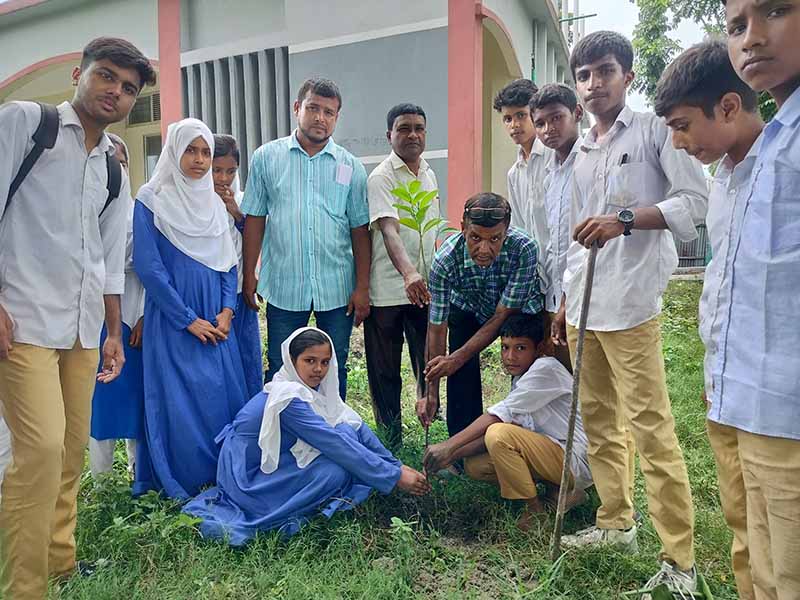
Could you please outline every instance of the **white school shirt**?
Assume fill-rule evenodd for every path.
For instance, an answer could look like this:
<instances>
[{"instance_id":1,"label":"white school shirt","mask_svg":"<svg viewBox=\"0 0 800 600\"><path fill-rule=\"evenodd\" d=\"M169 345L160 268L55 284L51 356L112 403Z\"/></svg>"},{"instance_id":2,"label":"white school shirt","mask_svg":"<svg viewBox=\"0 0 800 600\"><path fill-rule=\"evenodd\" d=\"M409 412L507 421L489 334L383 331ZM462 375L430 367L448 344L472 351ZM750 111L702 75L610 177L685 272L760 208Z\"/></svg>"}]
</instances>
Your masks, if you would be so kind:
<instances>
[{"instance_id":1,"label":"white school shirt","mask_svg":"<svg viewBox=\"0 0 800 600\"><path fill-rule=\"evenodd\" d=\"M544 182L547 173L546 169L550 155L554 153L537 138L534 142L529 157L525 159L522 147L518 148L517 161L512 165L507 174L508 200L511 207L511 226L517 227L523 230L536 240L542 257L549 241L549 233L544 195ZM538 269L542 291L546 290L549 283L547 279L547 270L544 264L540 264Z\"/></svg>"},{"instance_id":2,"label":"white school shirt","mask_svg":"<svg viewBox=\"0 0 800 600\"><path fill-rule=\"evenodd\" d=\"M421 159L418 176L415 176L403 160L392 151L370 174L367 181L367 191L372 247L372 256L370 274L370 301L372 305L380 307L406 305L411 304L406 294L403 278L391 262L378 222L383 217L401 218L394 204L402 202L392 194L391 190L416 179L421 183L421 190L430 191L438 189L436 175L425 159ZM411 262L420 274L425 277L420 251L419 234L400 223L399 235ZM436 232L435 228L428 231L423 238L423 247L425 263L429 272L435 254ZM426 215L427 221L440 216L438 196L431 204ZM404 212L402 216L411 216Z\"/></svg>"},{"instance_id":3,"label":"white school shirt","mask_svg":"<svg viewBox=\"0 0 800 600\"><path fill-rule=\"evenodd\" d=\"M703 288L699 304L698 320L699 324L699 335L705 346L704 369L704 381L707 398L711 399L713 390L711 370L715 360L720 329L719 307L728 303L729 290L722 285L726 256L728 252L731 227L735 204L743 201L742 194L746 189L755 160L755 154L749 154L735 167L727 155L719 162L713 178L709 195L706 225L712 256L705 270Z\"/></svg>"},{"instance_id":4,"label":"white school shirt","mask_svg":"<svg viewBox=\"0 0 800 600\"><path fill-rule=\"evenodd\" d=\"M132 202L127 219L128 225L126 240L124 283L124 290L121 300L121 320L132 329L144 314L145 290L134 269L133 264L133 219L134 203Z\"/></svg>"},{"instance_id":5,"label":"white school shirt","mask_svg":"<svg viewBox=\"0 0 800 600\"><path fill-rule=\"evenodd\" d=\"M126 217L132 203L128 178L123 174L120 194L100 217L108 195L106 154L114 154L115 146L105 134L87 156L84 131L77 115L68 101L57 106L61 124L54 149L45 150L14 196L0 224L0 303L14 321L13 341L57 349L71 349L79 339L82 348L97 348L104 315L103 295L123 294L126 238ZM34 102L11 102L0 106L0 203L0 214L5 207L10 185L33 143L31 137L39 123L41 111Z\"/></svg>"},{"instance_id":6,"label":"white school shirt","mask_svg":"<svg viewBox=\"0 0 800 600\"><path fill-rule=\"evenodd\" d=\"M598 250L586 329L598 331L615 331L633 328L657 316L661 310L661 297L679 261L672 233L684 242L697 238L696 225L702 222L707 208L707 185L701 164L683 151L674 149L669 130L664 120L651 113L638 113L625 106L600 144L596 140L596 125L586 136L575 159L571 219L571 229L586 218L639 207L658 206L668 226L668 230L633 230L630 236L619 236ZM566 296L566 316L569 324L577 328L583 293L586 248L573 241L569 247L563 285Z\"/></svg>"},{"instance_id":7,"label":"white school shirt","mask_svg":"<svg viewBox=\"0 0 800 600\"><path fill-rule=\"evenodd\" d=\"M566 269L567 251L571 242L570 217L573 190L572 177L575 159L583 139L579 137L574 144L566 160L559 164L556 152L551 153L546 169L547 173L544 183L545 203L549 233L549 240L547 248L543 250L543 262L548 274L549 286L545 294L545 309L553 314L559 310L561 301L563 275Z\"/></svg>"},{"instance_id":8,"label":"white school shirt","mask_svg":"<svg viewBox=\"0 0 800 600\"><path fill-rule=\"evenodd\" d=\"M724 260L723 286L727 287L727 302L719 307L720 330L716 358L712 369L713 393L708 417L715 422L763 436L800 440L800 268L800 92L798 87L766 126L751 150L756 159L741 202L736 202L730 233L730 242Z\"/></svg>"},{"instance_id":9,"label":"white school shirt","mask_svg":"<svg viewBox=\"0 0 800 600\"><path fill-rule=\"evenodd\" d=\"M546 436L565 449L571 406L573 377L557 359L548 356L537 359L524 374L513 379L511 390L504 400L488 408L487 412L497 417L506 423L512 423L529 430ZM588 441L583 427L580 410L577 412L570 467L578 489L584 489L592 485L592 478L588 462Z\"/></svg>"}]
</instances>

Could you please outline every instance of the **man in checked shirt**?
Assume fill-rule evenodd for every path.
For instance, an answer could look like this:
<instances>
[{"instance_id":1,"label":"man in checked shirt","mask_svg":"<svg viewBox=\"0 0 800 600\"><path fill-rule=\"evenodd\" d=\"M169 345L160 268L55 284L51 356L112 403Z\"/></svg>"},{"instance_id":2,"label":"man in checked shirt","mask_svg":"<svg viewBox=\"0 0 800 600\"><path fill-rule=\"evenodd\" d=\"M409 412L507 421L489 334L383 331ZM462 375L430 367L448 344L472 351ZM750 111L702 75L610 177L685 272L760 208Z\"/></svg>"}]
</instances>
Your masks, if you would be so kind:
<instances>
[{"instance_id":1,"label":"man in checked shirt","mask_svg":"<svg viewBox=\"0 0 800 600\"><path fill-rule=\"evenodd\" d=\"M474 195L467 200L462 220L462 231L446 240L436 254L431 269L429 287L431 295L428 331L426 379L429 385L428 398L418 401L417 414L424 427L430 423L439 406L439 383L442 377L448 377L447 398L447 426L451 436L463 430L483 413L479 353L496 339L505 320L514 313L536 314L542 311L544 299L541 293L537 269L539 250L536 241L520 229L511 226L511 208L507 200L497 194L485 192ZM449 355L444 346L449 332Z\"/></svg>"}]
</instances>

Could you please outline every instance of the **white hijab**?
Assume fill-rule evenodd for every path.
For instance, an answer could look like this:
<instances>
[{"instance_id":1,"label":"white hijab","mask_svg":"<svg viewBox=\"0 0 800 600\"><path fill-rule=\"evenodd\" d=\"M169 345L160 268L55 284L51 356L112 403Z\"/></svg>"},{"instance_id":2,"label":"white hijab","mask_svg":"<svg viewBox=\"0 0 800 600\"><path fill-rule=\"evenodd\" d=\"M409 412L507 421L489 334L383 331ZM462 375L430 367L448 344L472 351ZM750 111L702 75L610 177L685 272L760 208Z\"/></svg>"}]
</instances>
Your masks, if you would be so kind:
<instances>
[{"instance_id":1,"label":"white hijab","mask_svg":"<svg viewBox=\"0 0 800 600\"><path fill-rule=\"evenodd\" d=\"M197 119L188 118L169 125L165 143L150 181L140 189L137 198L154 213L154 225L176 248L193 259L216 271L227 272L238 263L236 251L230 235L226 209L215 193L211 169L199 180L186 177L180 169L180 160L189 144L198 137L202 137L208 145L212 154L214 147L213 135L206 125Z\"/></svg>"},{"instance_id":2,"label":"white hijab","mask_svg":"<svg viewBox=\"0 0 800 600\"><path fill-rule=\"evenodd\" d=\"M261 470L268 475L277 469L281 446L280 414L292 400L298 399L308 402L313 410L332 427L340 423L349 423L355 430L361 426L362 420L357 413L343 402L339 396L339 387L336 355L330 337L316 328L306 327L295 330L281 345L283 365L271 382L263 387L268 396L264 410L259 438L259 446L262 451ZM330 366L328 372L321 382L317 391L303 383L295 368L289 353L290 343L300 334L308 330L318 331L327 339L332 351ZM299 468L304 468L318 456L320 452L299 438L291 449Z\"/></svg>"},{"instance_id":3,"label":"white hijab","mask_svg":"<svg viewBox=\"0 0 800 600\"><path fill-rule=\"evenodd\" d=\"M227 213L229 224L230 235L233 242L235 251L237 256L237 263L238 267L237 274L237 294L242 291L243 281L243 265L242 261L243 255L243 238L242 234L237 227L233 216ZM237 206L241 207L243 196L240 186L240 180L238 170L231 185L231 190L235 199Z\"/></svg>"}]
</instances>

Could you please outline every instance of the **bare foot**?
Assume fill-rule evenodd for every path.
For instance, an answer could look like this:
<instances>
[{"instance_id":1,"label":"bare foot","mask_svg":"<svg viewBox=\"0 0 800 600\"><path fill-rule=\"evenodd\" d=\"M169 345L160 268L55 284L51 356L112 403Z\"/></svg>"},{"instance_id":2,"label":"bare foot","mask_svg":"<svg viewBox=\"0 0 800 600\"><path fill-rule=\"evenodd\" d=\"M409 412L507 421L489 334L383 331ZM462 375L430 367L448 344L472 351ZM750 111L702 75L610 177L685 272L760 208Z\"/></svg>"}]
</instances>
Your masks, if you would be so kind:
<instances>
[{"instance_id":1,"label":"bare foot","mask_svg":"<svg viewBox=\"0 0 800 600\"><path fill-rule=\"evenodd\" d=\"M526 507L516 524L519 529L527 532L537 523L541 515L546 514L546 508L538 498L534 498L526 500Z\"/></svg>"}]
</instances>

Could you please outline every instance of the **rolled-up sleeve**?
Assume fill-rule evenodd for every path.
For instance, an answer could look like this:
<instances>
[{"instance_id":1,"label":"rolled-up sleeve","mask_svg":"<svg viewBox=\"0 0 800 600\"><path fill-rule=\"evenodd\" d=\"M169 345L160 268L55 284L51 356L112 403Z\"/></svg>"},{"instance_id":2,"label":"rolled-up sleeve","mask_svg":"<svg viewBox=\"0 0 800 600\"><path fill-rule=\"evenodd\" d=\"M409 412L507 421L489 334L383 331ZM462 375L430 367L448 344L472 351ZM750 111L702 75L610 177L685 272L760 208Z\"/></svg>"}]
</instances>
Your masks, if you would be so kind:
<instances>
[{"instance_id":1,"label":"rolled-up sleeve","mask_svg":"<svg viewBox=\"0 0 800 600\"><path fill-rule=\"evenodd\" d=\"M429 322L435 325L439 325L447 321L449 314L451 285L450 280L452 275L449 266L451 264L450 255L442 252L450 246L441 248L435 256L431 269L429 279L429 288L431 295L431 299L429 311Z\"/></svg>"},{"instance_id":2,"label":"rolled-up sleeve","mask_svg":"<svg viewBox=\"0 0 800 600\"><path fill-rule=\"evenodd\" d=\"M128 218L132 201L128 176L123 172L119 196L110 203L99 219L99 228L103 247L105 268L105 279L103 291L104 295L122 295L125 288L125 270Z\"/></svg>"},{"instance_id":3,"label":"rolled-up sleeve","mask_svg":"<svg viewBox=\"0 0 800 600\"><path fill-rule=\"evenodd\" d=\"M669 182L669 187L666 199L656 204L663 216L670 231L682 241L690 241L698 237L696 226L702 223L707 210L708 194L708 186L704 172L700 162L683 151L674 148L671 134L664 121L660 119L654 122L654 130L658 140L663 140L660 150L660 164Z\"/></svg>"}]
</instances>

